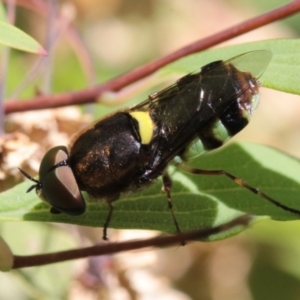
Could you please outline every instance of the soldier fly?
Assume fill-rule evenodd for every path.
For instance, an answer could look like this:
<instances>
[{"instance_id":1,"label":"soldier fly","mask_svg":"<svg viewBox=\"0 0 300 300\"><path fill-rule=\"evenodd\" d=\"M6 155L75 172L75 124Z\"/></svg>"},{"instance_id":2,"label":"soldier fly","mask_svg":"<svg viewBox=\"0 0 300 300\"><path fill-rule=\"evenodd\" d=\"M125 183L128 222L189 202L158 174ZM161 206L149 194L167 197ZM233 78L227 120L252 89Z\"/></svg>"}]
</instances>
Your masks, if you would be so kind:
<instances>
[{"instance_id":1,"label":"soldier fly","mask_svg":"<svg viewBox=\"0 0 300 300\"><path fill-rule=\"evenodd\" d=\"M195 156L222 146L228 139L238 133L247 125L258 102L259 94L259 78L271 60L271 52L260 50L240 55L226 61L216 61L203 66L200 72L188 74L166 89L150 95L147 100L129 109L115 113L93 123L75 136L69 147L61 146L50 149L43 158L39 171L39 181L33 178L21 170L24 175L35 183L27 191L34 189L41 198L51 205L51 213L65 213L71 215L79 215L85 212L86 206L81 191L85 191L94 198L106 201L110 208L104 227L103 238L107 239L106 232L113 213L113 202L117 200L122 193L145 187L161 176L168 203L177 232L181 232L172 208L171 183L167 170L168 164L174 164L183 171L195 174L208 175L224 175L245 188L285 210L300 215L299 211L281 204L239 178L223 170L203 170L190 167L185 163Z\"/></svg>"}]
</instances>

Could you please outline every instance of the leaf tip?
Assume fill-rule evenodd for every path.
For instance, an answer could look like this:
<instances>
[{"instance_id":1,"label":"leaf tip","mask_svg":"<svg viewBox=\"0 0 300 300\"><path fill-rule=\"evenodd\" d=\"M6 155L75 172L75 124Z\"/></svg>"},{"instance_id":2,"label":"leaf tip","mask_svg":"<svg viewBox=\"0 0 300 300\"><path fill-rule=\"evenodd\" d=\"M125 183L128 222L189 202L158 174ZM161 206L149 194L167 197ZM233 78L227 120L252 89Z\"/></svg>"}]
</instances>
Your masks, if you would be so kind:
<instances>
[{"instance_id":1,"label":"leaf tip","mask_svg":"<svg viewBox=\"0 0 300 300\"><path fill-rule=\"evenodd\" d=\"M37 49L37 54L43 56L48 56L48 52L41 46L42 47L39 47L38 51Z\"/></svg>"}]
</instances>

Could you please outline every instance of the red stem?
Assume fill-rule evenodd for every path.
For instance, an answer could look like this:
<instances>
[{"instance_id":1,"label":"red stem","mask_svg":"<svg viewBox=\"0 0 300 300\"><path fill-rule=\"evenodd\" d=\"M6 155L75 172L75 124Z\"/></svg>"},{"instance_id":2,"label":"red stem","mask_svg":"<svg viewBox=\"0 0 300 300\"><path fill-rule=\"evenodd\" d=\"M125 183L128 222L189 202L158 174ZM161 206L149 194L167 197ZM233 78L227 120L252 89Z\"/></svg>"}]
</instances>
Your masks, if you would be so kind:
<instances>
[{"instance_id":1,"label":"red stem","mask_svg":"<svg viewBox=\"0 0 300 300\"><path fill-rule=\"evenodd\" d=\"M111 242L106 243L89 247L71 250L52 253L27 256L14 256L14 262L13 269L28 267L45 265L64 261L89 257L93 256L117 253L130 250L134 250L147 247L158 247L169 246L173 244L178 245L185 241L205 239L215 234L229 230L237 226L248 226L252 219L250 215L244 215L222 225L212 228L192 231L169 236L161 236L152 238L145 240L128 241L115 243Z\"/></svg>"},{"instance_id":2,"label":"red stem","mask_svg":"<svg viewBox=\"0 0 300 300\"><path fill-rule=\"evenodd\" d=\"M125 74L119 76L103 84L90 88L76 92L53 95L41 95L27 101L8 101L4 103L4 110L6 114L23 111L52 108L78 104L90 103L95 102L100 95L106 91L117 91L151 74L160 68L176 60L189 54L201 51L255 29L290 16L300 11L300 0L295 0L289 3L271 11L259 16L229 28L216 34L195 42L176 51L164 57L135 69Z\"/></svg>"}]
</instances>

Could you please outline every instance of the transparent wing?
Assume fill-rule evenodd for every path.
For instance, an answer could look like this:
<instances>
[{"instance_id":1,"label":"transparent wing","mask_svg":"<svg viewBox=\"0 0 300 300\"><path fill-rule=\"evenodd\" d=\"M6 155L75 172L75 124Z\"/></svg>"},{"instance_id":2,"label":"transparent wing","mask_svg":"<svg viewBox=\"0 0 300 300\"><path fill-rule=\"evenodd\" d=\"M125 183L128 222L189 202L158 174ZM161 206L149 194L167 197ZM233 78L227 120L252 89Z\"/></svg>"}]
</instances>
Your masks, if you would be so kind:
<instances>
[{"instance_id":1,"label":"transparent wing","mask_svg":"<svg viewBox=\"0 0 300 300\"><path fill-rule=\"evenodd\" d=\"M205 76L209 77L213 80L215 75L218 71L222 71L224 67L217 63L222 61L218 61L209 64L201 68L200 72L191 73L181 78L174 84L164 89L149 96L149 98L137 105L130 109L134 111L141 110L148 110L150 106L153 108L168 105L167 101L168 102L174 98L178 98L181 97L187 99L186 93L186 89L184 87L185 83L189 83L194 79L196 79L194 83L188 88L195 88L201 84L201 79L197 83L197 79L204 69L208 66L212 65L210 69L205 72ZM259 79L267 67L270 62L272 57L272 52L265 50L255 50L234 57L225 61L224 64L231 64L235 66L239 71L243 72L247 72L251 73L254 78ZM231 73L226 76L230 77Z\"/></svg>"}]
</instances>

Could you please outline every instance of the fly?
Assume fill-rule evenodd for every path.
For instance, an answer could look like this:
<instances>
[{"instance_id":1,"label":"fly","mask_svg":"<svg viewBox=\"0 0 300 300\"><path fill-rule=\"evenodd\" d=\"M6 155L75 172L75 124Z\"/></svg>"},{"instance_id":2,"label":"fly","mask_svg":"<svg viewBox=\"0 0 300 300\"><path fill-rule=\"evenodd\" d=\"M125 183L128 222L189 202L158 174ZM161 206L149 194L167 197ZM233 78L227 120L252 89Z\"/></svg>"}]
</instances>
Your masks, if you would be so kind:
<instances>
[{"instance_id":1,"label":"fly","mask_svg":"<svg viewBox=\"0 0 300 300\"><path fill-rule=\"evenodd\" d=\"M109 212L104 225L103 239L107 239L107 231L113 212L113 202L119 199L122 193L146 187L161 176L168 203L177 232L181 231L172 208L171 186L172 181L166 169L171 163L187 173L206 175L225 175L236 183L285 210L300 215L299 211L281 204L239 178L223 170L203 170L190 167L186 162L205 152L218 148L247 125L258 102L259 94L259 79L271 60L271 52L260 50L240 55L226 61L216 61L208 64L201 68L200 72L188 74L166 89L151 95L143 102L129 109L115 113L97 121L75 135L69 147L59 146L50 149L45 155L40 165L38 181L21 170L22 173L34 183L27 192L35 189L38 195L51 206L51 213L65 213L71 215L79 215L85 213L86 207L81 191L86 191L92 198L106 201L109 206Z\"/></svg>"}]
</instances>

